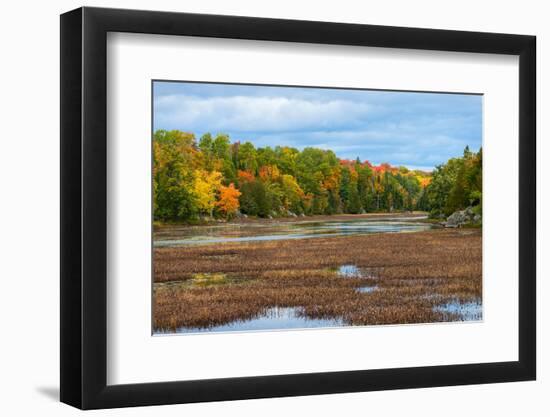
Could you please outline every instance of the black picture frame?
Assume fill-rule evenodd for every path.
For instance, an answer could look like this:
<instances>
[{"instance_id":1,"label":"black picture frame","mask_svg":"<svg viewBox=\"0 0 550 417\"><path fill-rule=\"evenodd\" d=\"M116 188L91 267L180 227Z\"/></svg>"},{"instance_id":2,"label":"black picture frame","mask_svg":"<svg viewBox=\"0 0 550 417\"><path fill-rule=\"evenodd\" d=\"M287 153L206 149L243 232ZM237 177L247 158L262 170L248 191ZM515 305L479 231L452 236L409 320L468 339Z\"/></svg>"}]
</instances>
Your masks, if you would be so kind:
<instances>
[{"instance_id":1,"label":"black picture frame","mask_svg":"<svg viewBox=\"0 0 550 417\"><path fill-rule=\"evenodd\" d=\"M89 409L321 394L534 380L536 376L536 93L536 38L532 36L289 20L84 7L61 15L61 307L61 401L82 409ZM517 55L519 59L519 327L519 361L506 362L263 376L107 386L107 267L107 180L106 41L108 32L122 32L328 44Z\"/></svg>"}]
</instances>

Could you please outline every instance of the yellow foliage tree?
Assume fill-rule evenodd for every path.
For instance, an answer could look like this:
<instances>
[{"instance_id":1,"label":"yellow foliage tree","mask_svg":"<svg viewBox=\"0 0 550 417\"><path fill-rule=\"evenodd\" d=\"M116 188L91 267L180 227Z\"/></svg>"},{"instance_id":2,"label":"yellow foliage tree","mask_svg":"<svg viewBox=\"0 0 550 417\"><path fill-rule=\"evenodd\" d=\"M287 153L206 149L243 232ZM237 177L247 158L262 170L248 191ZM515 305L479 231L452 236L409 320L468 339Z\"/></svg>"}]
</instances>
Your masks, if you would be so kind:
<instances>
[{"instance_id":1,"label":"yellow foliage tree","mask_svg":"<svg viewBox=\"0 0 550 417\"><path fill-rule=\"evenodd\" d=\"M304 198L304 192L299 185L294 177L285 173L282 177L281 185L283 194L282 202L285 209L289 210L293 210L297 211L300 205L301 200Z\"/></svg>"},{"instance_id":2,"label":"yellow foliage tree","mask_svg":"<svg viewBox=\"0 0 550 417\"><path fill-rule=\"evenodd\" d=\"M222 174L217 171L210 172L202 170L196 170L195 173L194 185L193 189L197 202L197 206L200 212L205 213L212 216L216 201L216 193L222 186L221 184Z\"/></svg>"},{"instance_id":3,"label":"yellow foliage tree","mask_svg":"<svg viewBox=\"0 0 550 417\"><path fill-rule=\"evenodd\" d=\"M280 172L276 165L265 165L260 168L259 173L260 178L264 181L269 181L273 182L278 180L280 176Z\"/></svg>"},{"instance_id":4,"label":"yellow foliage tree","mask_svg":"<svg viewBox=\"0 0 550 417\"><path fill-rule=\"evenodd\" d=\"M432 177L417 177L422 188L426 188L431 182Z\"/></svg>"}]
</instances>

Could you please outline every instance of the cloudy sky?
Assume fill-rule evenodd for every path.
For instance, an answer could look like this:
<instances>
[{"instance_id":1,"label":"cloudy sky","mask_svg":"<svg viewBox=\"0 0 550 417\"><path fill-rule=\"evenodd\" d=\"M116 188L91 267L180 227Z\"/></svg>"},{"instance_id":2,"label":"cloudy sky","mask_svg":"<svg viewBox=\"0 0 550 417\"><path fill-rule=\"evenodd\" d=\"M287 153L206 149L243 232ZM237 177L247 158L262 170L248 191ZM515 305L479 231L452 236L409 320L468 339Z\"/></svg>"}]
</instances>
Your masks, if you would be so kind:
<instances>
[{"instance_id":1,"label":"cloudy sky","mask_svg":"<svg viewBox=\"0 0 550 417\"><path fill-rule=\"evenodd\" d=\"M194 133L198 139L205 132L229 134L232 141L250 141L258 147L269 146L290 146L302 149L309 146L333 150L339 158L368 160L376 164L387 162L412 168L430 169L452 157L461 155L465 146L478 151L482 141L482 97L478 95L443 94L335 89L233 85L204 83L166 82L154 82L154 129L177 129Z\"/></svg>"}]
</instances>

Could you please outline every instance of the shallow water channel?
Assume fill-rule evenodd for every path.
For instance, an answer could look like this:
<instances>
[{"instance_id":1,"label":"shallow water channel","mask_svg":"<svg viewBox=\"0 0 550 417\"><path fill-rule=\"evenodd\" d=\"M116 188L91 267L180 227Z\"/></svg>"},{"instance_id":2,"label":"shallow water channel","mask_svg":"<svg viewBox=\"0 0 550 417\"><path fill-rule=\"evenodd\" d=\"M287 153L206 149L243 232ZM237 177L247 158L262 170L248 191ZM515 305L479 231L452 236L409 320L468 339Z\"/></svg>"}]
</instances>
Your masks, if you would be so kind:
<instances>
[{"instance_id":1,"label":"shallow water channel","mask_svg":"<svg viewBox=\"0 0 550 417\"><path fill-rule=\"evenodd\" d=\"M172 331L166 332L166 334L173 333L231 332L238 331L256 331L297 329L337 327L345 325L341 319L312 319L302 314L302 309L298 307L272 307L267 309L261 314L254 318L246 320L239 320L227 324L215 326L207 328L196 328L182 327ZM165 332L159 332L155 334L161 335Z\"/></svg>"},{"instance_id":2,"label":"shallow water channel","mask_svg":"<svg viewBox=\"0 0 550 417\"><path fill-rule=\"evenodd\" d=\"M435 227L431 224L418 221L424 217L412 217L408 218L391 218L375 220L370 219L335 221L323 221L319 222L311 221L257 223L239 224L224 224L209 226L166 226L159 230L155 231L154 242L154 247L165 247L228 243L267 241L297 239L304 239L354 235L361 235L377 233L392 233L415 232L427 230Z\"/></svg>"},{"instance_id":3,"label":"shallow water channel","mask_svg":"<svg viewBox=\"0 0 550 417\"><path fill-rule=\"evenodd\" d=\"M338 318L332 319L316 319L307 317L303 312L302 308L298 307L272 307L267 309L262 313L255 317L245 320L239 320L229 323L205 328L183 327L174 330L160 331L155 331L155 335L161 336L175 333L180 334L207 333L258 331L299 329L318 328L328 328L345 326L343 320ZM464 303L455 301L434 307L434 310L444 313L451 314L460 321L478 321L482 320L482 307L481 302L477 301ZM357 292L371 292L376 290L376 285L357 288Z\"/></svg>"}]
</instances>

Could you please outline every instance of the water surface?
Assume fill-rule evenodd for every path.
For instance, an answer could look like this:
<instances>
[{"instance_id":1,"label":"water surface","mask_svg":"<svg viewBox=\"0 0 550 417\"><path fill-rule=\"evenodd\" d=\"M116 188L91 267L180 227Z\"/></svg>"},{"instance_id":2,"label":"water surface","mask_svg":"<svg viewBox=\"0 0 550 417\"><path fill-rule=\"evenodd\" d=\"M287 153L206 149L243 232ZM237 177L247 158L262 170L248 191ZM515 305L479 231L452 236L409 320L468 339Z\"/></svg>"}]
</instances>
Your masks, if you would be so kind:
<instances>
[{"instance_id":1,"label":"water surface","mask_svg":"<svg viewBox=\"0 0 550 417\"><path fill-rule=\"evenodd\" d=\"M370 219L328 221L278 222L238 224L228 224L208 226L167 226L155 232L154 247L162 247L227 243L283 240L321 238L326 237L370 234L377 233L398 233L423 231L433 228L433 224L418 222L422 217L406 218Z\"/></svg>"},{"instance_id":2,"label":"water surface","mask_svg":"<svg viewBox=\"0 0 550 417\"><path fill-rule=\"evenodd\" d=\"M227 324L203 328L182 327L172 331L156 331L155 334L185 333L220 332L247 331L292 329L300 329L325 327L339 327L345 325L341 319L317 319L309 318L302 314L302 309L297 307L273 307L265 310L265 312L249 320L239 320Z\"/></svg>"},{"instance_id":3,"label":"water surface","mask_svg":"<svg viewBox=\"0 0 550 417\"><path fill-rule=\"evenodd\" d=\"M473 301L462 303L458 300L454 300L447 303L434 307L434 311L449 314L457 315L460 321L478 321L482 320L482 304L480 300Z\"/></svg>"},{"instance_id":4,"label":"water surface","mask_svg":"<svg viewBox=\"0 0 550 417\"><path fill-rule=\"evenodd\" d=\"M374 285L376 286L364 286L356 288L356 291L360 293L371 293L377 290L378 288L378 286Z\"/></svg>"}]
</instances>

